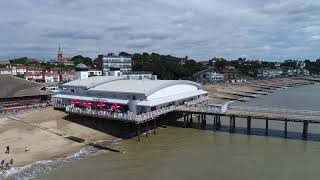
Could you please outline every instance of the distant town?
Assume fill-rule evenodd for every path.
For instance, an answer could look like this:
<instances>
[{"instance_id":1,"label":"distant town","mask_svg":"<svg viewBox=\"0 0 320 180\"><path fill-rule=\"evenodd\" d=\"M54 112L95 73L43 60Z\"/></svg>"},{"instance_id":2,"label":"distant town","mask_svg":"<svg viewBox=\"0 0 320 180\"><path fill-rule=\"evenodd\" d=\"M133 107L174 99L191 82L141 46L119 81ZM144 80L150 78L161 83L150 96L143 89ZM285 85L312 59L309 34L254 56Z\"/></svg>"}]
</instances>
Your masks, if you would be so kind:
<instances>
[{"instance_id":1,"label":"distant town","mask_svg":"<svg viewBox=\"0 0 320 180\"><path fill-rule=\"evenodd\" d=\"M261 79L292 76L307 76L320 74L320 59L315 61L305 60L287 60L280 62L272 62L239 58L235 60L230 60L215 57L209 60L201 61L197 61L188 58L188 56L182 58L168 55L162 55L154 53L130 54L123 52L118 54L110 53L103 55L97 55L97 58L93 59L79 55L72 57L65 57L59 44L56 58L52 60L36 60L25 57L9 60L4 60L0 61L0 74L11 75L19 77L27 80L45 83L55 85L62 83L71 81L75 79L75 65L82 63L89 67L89 76L107 76L114 72L121 73L121 75L129 74L146 75L155 75L160 79L183 79L192 80L203 83L225 81L232 83L249 79Z\"/></svg>"}]
</instances>

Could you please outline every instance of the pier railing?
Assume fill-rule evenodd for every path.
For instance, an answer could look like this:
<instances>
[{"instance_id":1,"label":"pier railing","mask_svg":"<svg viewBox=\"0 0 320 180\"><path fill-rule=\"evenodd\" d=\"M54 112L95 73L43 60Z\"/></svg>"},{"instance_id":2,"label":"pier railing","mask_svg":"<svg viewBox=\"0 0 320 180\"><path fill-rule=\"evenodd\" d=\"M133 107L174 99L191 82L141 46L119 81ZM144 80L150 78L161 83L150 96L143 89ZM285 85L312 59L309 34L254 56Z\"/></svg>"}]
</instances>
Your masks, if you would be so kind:
<instances>
[{"instance_id":1,"label":"pier railing","mask_svg":"<svg viewBox=\"0 0 320 180\"><path fill-rule=\"evenodd\" d=\"M208 101L208 96L204 96L204 97L197 98L197 99L185 102L184 105L189 106L195 105L205 101Z\"/></svg>"},{"instance_id":2,"label":"pier railing","mask_svg":"<svg viewBox=\"0 0 320 180\"><path fill-rule=\"evenodd\" d=\"M232 106L228 108L231 110L238 110L252 112L270 113L288 114L302 115L311 116L320 116L320 111L302 110L285 109L275 108L266 108L254 107L236 106Z\"/></svg>"},{"instance_id":3,"label":"pier railing","mask_svg":"<svg viewBox=\"0 0 320 180\"><path fill-rule=\"evenodd\" d=\"M54 108L59 109L65 109L69 104L55 103L53 106Z\"/></svg>"},{"instance_id":4,"label":"pier railing","mask_svg":"<svg viewBox=\"0 0 320 180\"><path fill-rule=\"evenodd\" d=\"M222 110L222 108L221 107L206 105L204 106L177 106L175 110L178 111L195 112L200 113L198 112L207 113L214 113L219 114L223 113Z\"/></svg>"},{"instance_id":5,"label":"pier railing","mask_svg":"<svg viewBox=\"0 0 320 180\"><path fill-rule=\"evenodd\" d=\"M164 107L160 109L153 111L137 115L132 114L131 112L124 113L105 111L89 109L85 109L72 106L74 105L70 105L65 107L66 111L67 112L77 114L81 114L94 117L105 118L116 119L124 121L128 121L133 122L140 123L156 118L161 115L164 114L171 112L175 110L175 106Z\"/></svg>"}]
</instances>

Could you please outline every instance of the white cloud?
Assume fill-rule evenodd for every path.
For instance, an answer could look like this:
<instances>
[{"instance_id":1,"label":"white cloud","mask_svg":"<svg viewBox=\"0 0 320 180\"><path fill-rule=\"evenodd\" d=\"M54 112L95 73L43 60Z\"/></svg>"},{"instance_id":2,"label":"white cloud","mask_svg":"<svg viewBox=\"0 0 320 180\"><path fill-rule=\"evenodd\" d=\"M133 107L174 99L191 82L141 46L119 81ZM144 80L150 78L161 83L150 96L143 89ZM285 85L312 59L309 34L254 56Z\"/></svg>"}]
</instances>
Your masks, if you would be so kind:
<instances>
[{"instance_id":1,"label":"white cloud","mask_svg":"<svg viewBox=\"0 0 320 180\"><path fill-rule=\"evenodd\" d=\"M262 1L250 0L186 0L182 1L174 0L141 0L137 1L127 0L50 0L44 1L22 0L12 0L1 3L0 11L0 31L1 35L0 50L0 58L11 58L23 56L54 58L57 46L60 42L67 56L81 54L92 57L102 53L123 51L134 52L154 51L160 53L181 56L188 56L197 59L205 59L215 56L222 56L228 58L236 58L244 55L249 58L254 58L276 60L286 58L318 58L320 50L319 42L320 8L320 3L312 0L289 0L285 1L279 0Z\"/></svg>"}]
</instances>

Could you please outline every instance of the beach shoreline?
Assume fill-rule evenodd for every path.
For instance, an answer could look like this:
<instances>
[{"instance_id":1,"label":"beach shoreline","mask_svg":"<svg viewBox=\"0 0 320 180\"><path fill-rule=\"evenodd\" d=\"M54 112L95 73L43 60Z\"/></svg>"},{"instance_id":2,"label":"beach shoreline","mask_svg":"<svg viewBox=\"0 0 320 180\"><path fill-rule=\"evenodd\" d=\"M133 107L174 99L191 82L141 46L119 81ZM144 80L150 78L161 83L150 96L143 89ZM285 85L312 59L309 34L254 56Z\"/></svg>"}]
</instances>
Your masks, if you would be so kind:
<instances>
[{"instance_id":1,"label":"beach shoreline","mask_svg":"<svg viewBox=\"0 0 320 180\"><path fill-rule=\"evenodd\" d=\"M52 160L64 158L71 156L77 153L87 146L86 144L88 143L94 143L98 141L110 142L111 143L117 138L103 132L66 120L65 118L67 114L63 112L54 110L51 108L44 108L36 111L26 112L21 114L19 113L13 116L0 118L0 157L1 161L5 158L5 164L13 158L13 167L23 167L41 161L48 160ZM72 141L66 138L68 136L75 136L87 140L85 144ZM10 148L10 154L5 154L6 147L8 144ZM29 151L25 152L25 147L27 147Z\"/></svg>"},{"instance_id":2,"label":"beach shoreline","mask_svg":"<svg viewBox=\"0 0 320 180\"><path fill-rule=\"evenodd\" d=\"M102 141L107 142L104 146L110 144L119 138L111 134L68 119L67 114L61 111L55 110L51 107L41 109L17 114L5 117L0 117L0 160L4 159L8 162L11 158L15 161L13 167L20 168L32 165L38 162L47 161L58 161L62 159L72 157L80 153L87 145L69 140L65 137L70 136L74 136L85 139L87 143L93 143ZM209 92L209 103L216 104L232 103L234 101L240 101L246 99L254 98L260 95L267 95L275 91L291 87L312 84L310 81L290 78L280 78L282 79L260 80L251 81L243 83L231 84L224 83L203 85L203 89ZM6 145L10 145L11 154L4 154ZM0 168L0 177L3 172ZM25 152L26 145L29 150Z\"/></svg>"}]
</instances>

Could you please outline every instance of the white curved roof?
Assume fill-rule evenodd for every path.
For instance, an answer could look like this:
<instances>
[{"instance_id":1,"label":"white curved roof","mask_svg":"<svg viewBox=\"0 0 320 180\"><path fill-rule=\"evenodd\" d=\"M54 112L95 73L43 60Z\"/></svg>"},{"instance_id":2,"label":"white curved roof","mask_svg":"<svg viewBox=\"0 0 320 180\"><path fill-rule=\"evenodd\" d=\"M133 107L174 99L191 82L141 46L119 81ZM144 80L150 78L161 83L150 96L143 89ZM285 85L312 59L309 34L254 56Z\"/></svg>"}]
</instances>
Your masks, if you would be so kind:
<instances>
[{"instance_id":1,"label":"white curved roof","mask_svg":"<svg viewBox=\"0 0 320 180\"><path fill-rule=\"evenodd\" d=\"M196 83L191 81L175 80L146 80L148 79L142 80L134 80L122 79L120 80L115 80L100 84L89 89L89 90L100 91L111 92L124 93L143 94L147 96L154 93L159 90L170 86L181 84L185 84L195 86L200 89L200 85Z\"/></svg>"},{"instance_id":2,"label":"white curved roof","mask_svg":"<svg viewBox=\"0 0 320 180\"><path fill-rule=\"evenodd\" d=\"M76 87L82 87L88 89L94 87L98 85L107 83L113 81L123 79L126 77L105 76L93 76L95 77L91 77L84 79L80 80L76 80L63 84L64 87L69 87L67 86Z\"/></svg>"}]
</instances>

